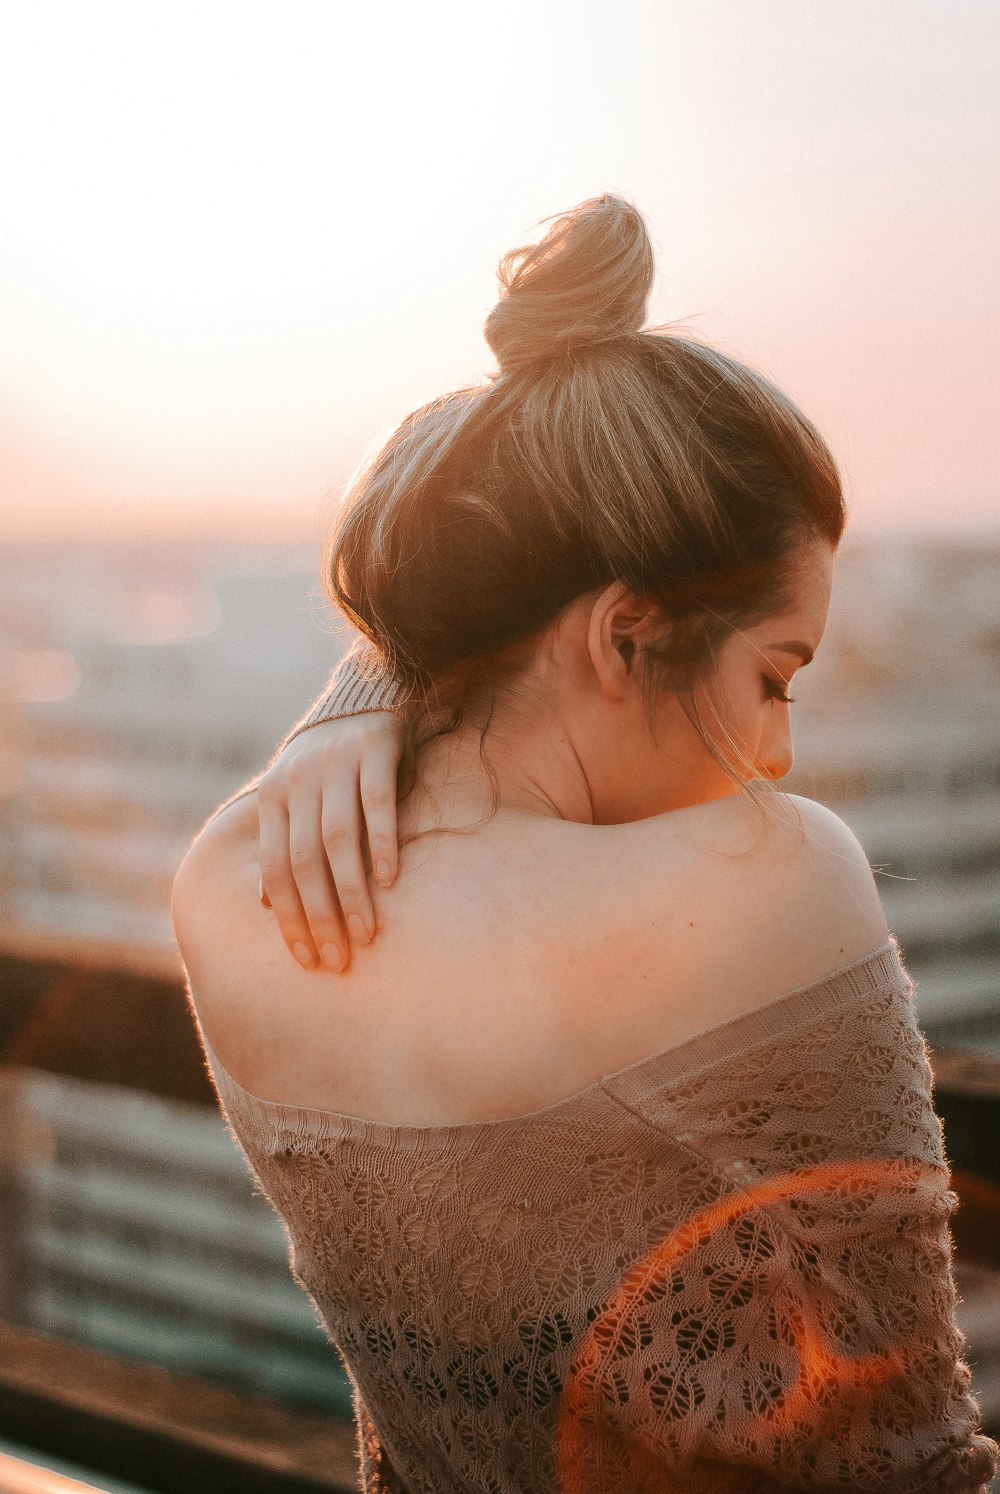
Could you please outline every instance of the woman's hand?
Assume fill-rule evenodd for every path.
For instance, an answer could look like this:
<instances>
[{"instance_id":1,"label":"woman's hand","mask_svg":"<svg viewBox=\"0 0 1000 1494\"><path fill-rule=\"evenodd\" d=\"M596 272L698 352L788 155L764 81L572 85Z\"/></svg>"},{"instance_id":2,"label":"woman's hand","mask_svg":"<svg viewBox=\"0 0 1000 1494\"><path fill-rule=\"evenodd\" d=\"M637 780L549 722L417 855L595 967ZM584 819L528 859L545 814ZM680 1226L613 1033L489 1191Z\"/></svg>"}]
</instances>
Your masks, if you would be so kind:
<instances>
[{"instance_id":1,"label":"woman's hand","mask_svg":"<svg viewBox=\"0 0 1000 1494\"><path fill-rule=\"evenodd\" d=\"M272 908L289 949L304 968L314 968L319 958L328 969L347 969L352 942L368 943L376 929L363 848L363 831L367 831L371 870L381 885L390 886L398 869L396 806L399 768L404 756L409 760L407 727L392 711L372 711L319 722L300 731L257 783L262 904Z\"/></svg>"}]
</instances>

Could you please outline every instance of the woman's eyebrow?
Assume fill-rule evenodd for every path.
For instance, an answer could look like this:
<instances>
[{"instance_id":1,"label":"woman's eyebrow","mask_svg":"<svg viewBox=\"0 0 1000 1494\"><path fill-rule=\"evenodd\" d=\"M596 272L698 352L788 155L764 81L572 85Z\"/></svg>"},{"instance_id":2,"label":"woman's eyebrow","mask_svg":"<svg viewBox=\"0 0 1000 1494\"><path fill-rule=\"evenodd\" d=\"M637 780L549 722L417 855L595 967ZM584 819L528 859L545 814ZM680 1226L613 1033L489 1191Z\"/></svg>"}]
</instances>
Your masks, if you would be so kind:
<instances>
[{"instance_id":1,"label":"woman's eyebrow","mask_svg":"<svg viewBox=\"0 0 1000 1494\"><path fill-rule=\"evenodd\" d=\"M793 640L780 643L776 643L769 646L771 649L798 655L804 664L808 664L814 657L814 652L808 645L800 641Z\"/></svg>"}]
</instances>

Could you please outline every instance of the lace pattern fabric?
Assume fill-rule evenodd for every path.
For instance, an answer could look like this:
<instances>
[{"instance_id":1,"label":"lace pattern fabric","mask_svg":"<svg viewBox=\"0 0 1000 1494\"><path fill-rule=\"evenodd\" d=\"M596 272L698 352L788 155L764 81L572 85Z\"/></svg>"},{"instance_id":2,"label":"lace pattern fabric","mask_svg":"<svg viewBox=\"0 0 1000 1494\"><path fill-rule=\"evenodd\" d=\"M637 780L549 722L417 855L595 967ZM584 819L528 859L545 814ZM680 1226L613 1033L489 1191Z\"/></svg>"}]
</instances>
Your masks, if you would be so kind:
<instances>
[{"instance_id":1,"label":"lace pattern fabric","mask_svg":"<svg viewBox=\"0 0 1000 1494\"><path fill-rule=\"evenodd\" d=\"M614 1074L545 1109L503 1120L450 1127L408 1127L262 1100L242 1089L205 1044L225 1118L289 1235L291 1270L315 1303L354 1381L363 1494L598 1494L745 1494L763 1490L980 1491L996 1472L998 1445L981 1434L955 1309L950 1218L955 1208L925 1041L916 1023L910 982L894 939L861 961Z\"/></svg>"}]
</instances>

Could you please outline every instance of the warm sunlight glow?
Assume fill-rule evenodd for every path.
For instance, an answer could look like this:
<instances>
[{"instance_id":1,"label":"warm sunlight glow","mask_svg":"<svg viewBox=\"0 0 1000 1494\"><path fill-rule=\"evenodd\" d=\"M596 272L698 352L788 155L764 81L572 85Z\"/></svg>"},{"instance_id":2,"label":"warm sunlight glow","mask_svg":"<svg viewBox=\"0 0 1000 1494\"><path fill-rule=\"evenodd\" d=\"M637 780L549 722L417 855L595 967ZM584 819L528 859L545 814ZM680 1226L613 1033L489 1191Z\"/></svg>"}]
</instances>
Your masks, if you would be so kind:
<instances>
[{"instance_id":1,"label":"warm sunlight glow","mask_svg":"<svg viewBox=\"0 0 1000 1494\"><path fill-rule=\"evenodd\" d=\"M610 1350L636 1333L635 1322L645 1306L669 1296L672 1266L732 1222L779 1202L804 1199L810 1192L829 1192L836 1200L858 1195L860 1206L895 1187L925 1208L947 1188L948 1172L915 1159L887 1157L839 1161L800 1169L752 1184L703 1208L666 1237L628 1271L601 1314L593 1322L575 1358L562 1395L557 1438L561 1488L580 1489L589 1440L602 1435L601 1376L606 1370ZM760 1433L776 1440L789 1430L798 1438L810 1427L822 1436L828 1414L831 1386L860 1397L873 1392L885 1381L911 1372L914 1353L921 1345L905 1339L876 1354L845 1354L823 1331L813 1304L802 1294L799 1309L785 1302L781 1306L799 1364L792 1384L754 1387L762 1402L755 1416ZM662 1488L662 1463L638 1441L630 1451L636 1490ZM679 1400L695 1394L681 1369L668 1388ZM697 1365L685 1367L696 1379Z\"/></svg>"},{"instance_id":2,"label":"warm sunlight glow","mask_svg":"<svg viewBox=\"0 0 1000 1494\"><path fill-rule=\"evenodd\" d=\"M373 434L425 399L489 372L481 324L495 296L495 261L547 216L607 188L632 196L649 218L661 265L653 318L690 317L702 333L767 368L818 418L844 462L862 521L905 525L985 521L996 511L997 461L989 432L995 391L991 249L996 210L988 11L970 0L942 9L924 0L895 0L848 14L779 0L763 12L720 0L697 6L634 0L614 6L515 0L502 11L450 0L376 7L296 0L288 5L40 1L7 9L0 24L0 128L11 143L0 168L1 462L5 476L4 533L132 528L274 527L277 514L316 536L324 497L339 485Z\"/></svg>"},{"instance_id":3,"label":"warm sunlight glow","mask_svg":"<svg viewBox=\"0 0 1000 1494\"><path fill-rule=\"evenodd\" d=\"M54 703L68 699L77 691L82 681L82 673L79 663L71 654L61 649L8 649L0 653L0 702L21 704L32 703Z\"/></svg>"}]
</instances>

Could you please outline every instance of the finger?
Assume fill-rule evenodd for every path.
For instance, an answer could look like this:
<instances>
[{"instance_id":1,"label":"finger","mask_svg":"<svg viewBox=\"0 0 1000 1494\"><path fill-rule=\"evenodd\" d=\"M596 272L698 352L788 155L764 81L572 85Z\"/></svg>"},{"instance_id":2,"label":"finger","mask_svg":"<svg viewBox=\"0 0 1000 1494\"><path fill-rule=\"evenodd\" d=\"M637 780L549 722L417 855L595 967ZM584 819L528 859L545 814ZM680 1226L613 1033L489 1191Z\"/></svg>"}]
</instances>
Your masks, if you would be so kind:
<instances>
[{"instance_id":1,"label":"finger","mask_svg":"<svg viewBox=\"0 0 1000 1494\"><path fill-rule=\"evenodd\" d=\"M354 800L335 801L332 809L320 790L302 787L289 793L289 861L310 936L325 966L336 971L347 967L351 958L351 943L367 943L374 923L362 866L358 897L357 855L352 859L350 845L358 842L361 829L355 788ZM329 836L339 851L332 865L330 859Z\"/></svg>"},{"instance_id":2,"label":"finger","mask_svg":"<svg viewBox=\"0 0 1000 1494\"><path fill-rule=\"evenodd\" d=\"M367 944L375 933L375 922L363 857L361 812L357 784L349 798L343 790L324 790L322 805L321 834L325 855L343 918L352 944Z\"/></svg>"},{"instance_id":3,"label":"finger","mask_svg":"<svg viewBox=\"0 0 1000 1494\"><path fill-rule=\"evenodd\" d=\"M416 755L414 747L412 731L407 730L402 740L401 755L397 769L397 799L404 797L411 792L415 785L416 779Z\"/></svg>"},{"instance_id":4,"label":"finger","mask_svg":"<svg viewBox=\"0 0 1000 1494\"><path fill-rule=\"evenodd\" d=\"M310 931L309 920L300 895L296 873L292 863L291 826L293 814L296 823L301 824L304 815L308 821L308 810L303 810L301 798L293 808L290 799L287 810L284 803L261 792L259 796L259 858L262 882L284 942L302 967L306 969L316 968L319 956ZM339 938L333 940L341 963L345 961L347 942L343 928L339 926L339 916L334 905L332 912L334 925L338 927ZM313 824L318 823L319 808L317 802L313 809Z\"/></svg>"},{"instance_id":5,"label":"finger","mask_svg":"<svg viewBox=\"0 0 1000 1494\"><path fill-rule=\"evenodd\" d=\"M361 807L367 835L373 873L380 885L389 887L398 873L397 775L400 752L394 745L371 753L361 763L360 786Z\"/></svg>"},{"instance_id":6,"label":"finger","mask_svg":"<svg viewBox=\"0 0 1000 1494\"><path fill-rule=\"evenodd\" d=\"M271 904L263 884L263 874L261 873L259 881L259 898L262 905L266 908L270 908Z\"/></svg>"}]
</instances>

